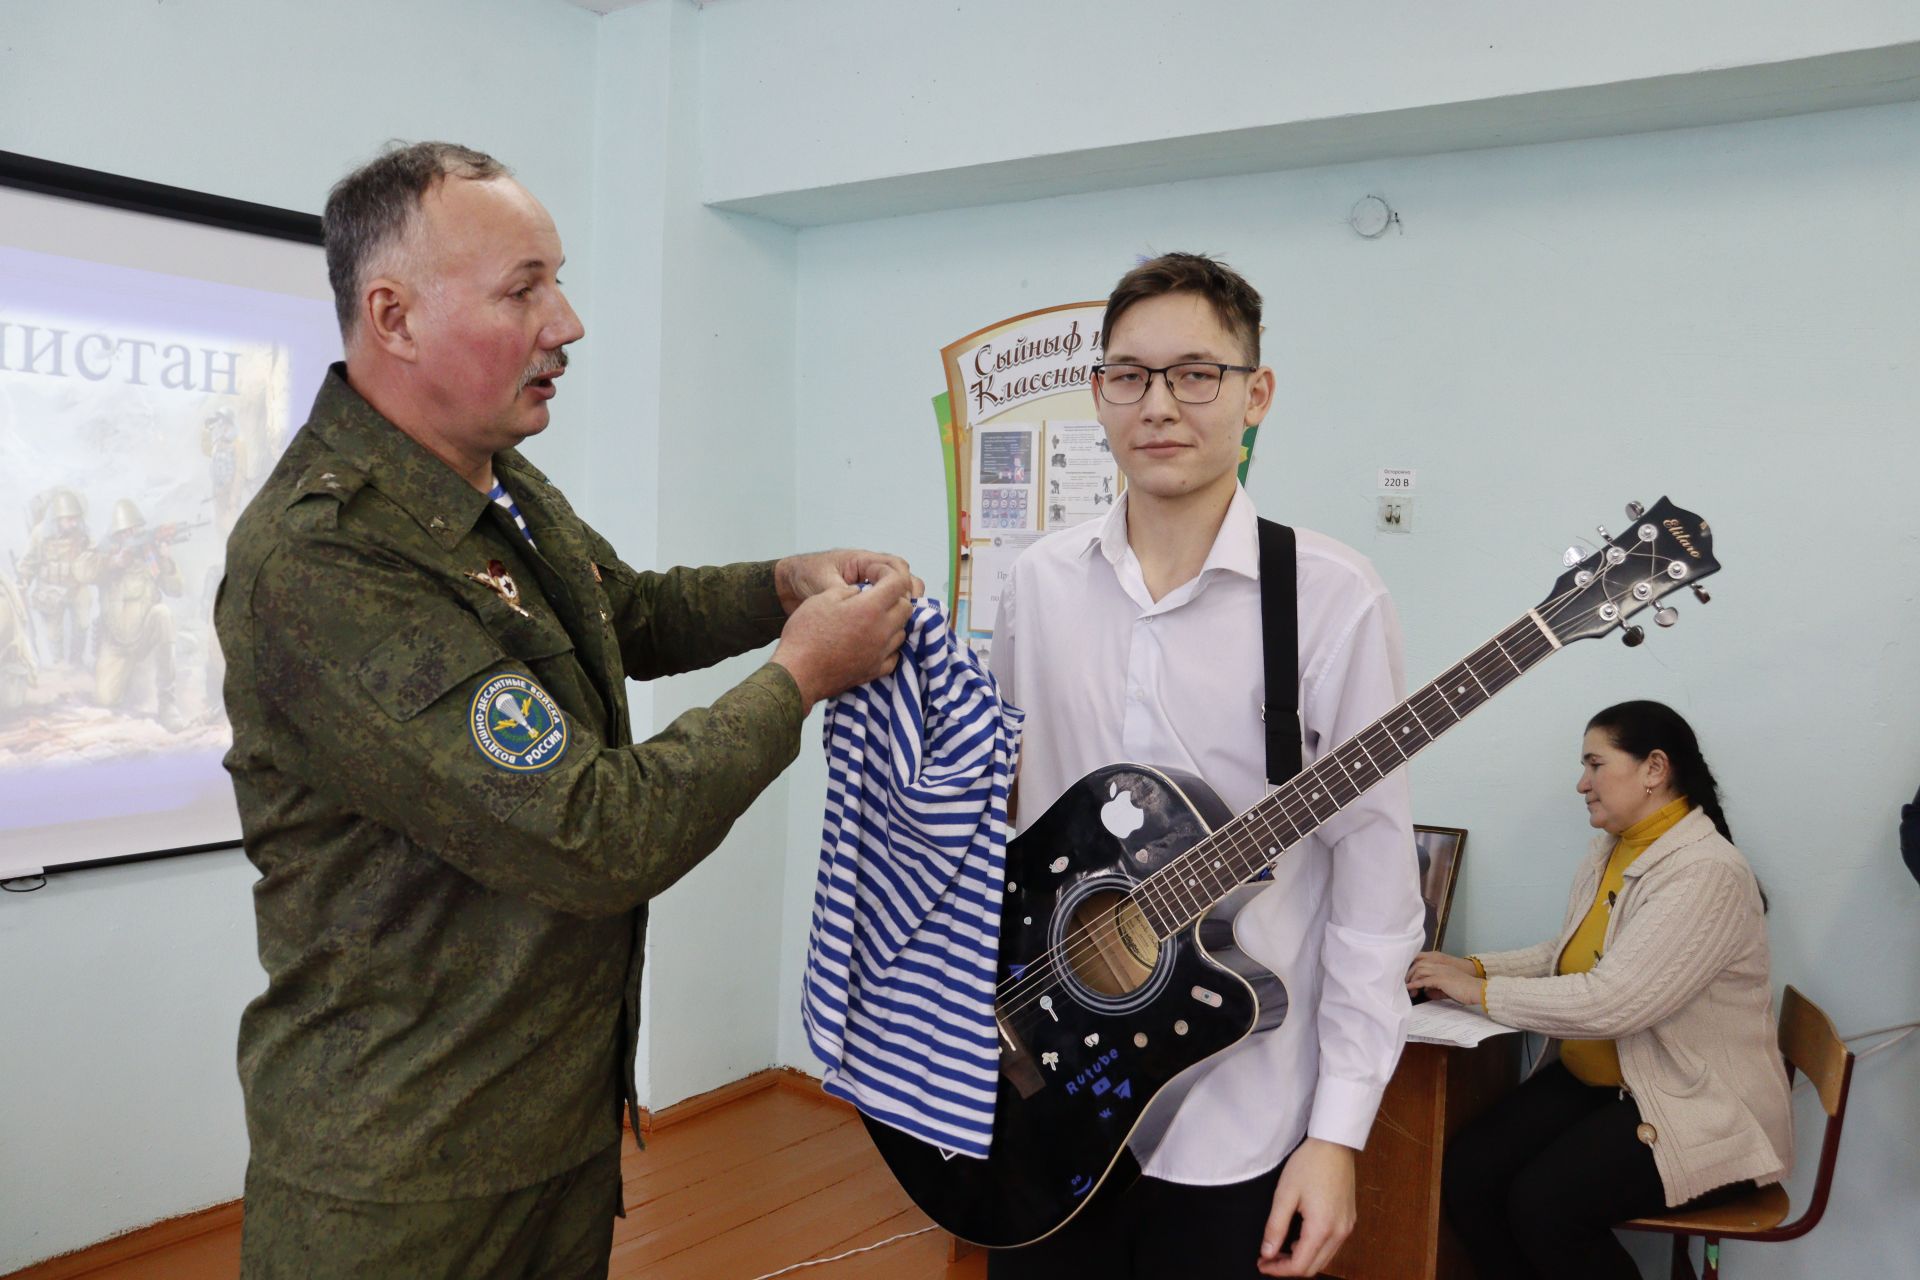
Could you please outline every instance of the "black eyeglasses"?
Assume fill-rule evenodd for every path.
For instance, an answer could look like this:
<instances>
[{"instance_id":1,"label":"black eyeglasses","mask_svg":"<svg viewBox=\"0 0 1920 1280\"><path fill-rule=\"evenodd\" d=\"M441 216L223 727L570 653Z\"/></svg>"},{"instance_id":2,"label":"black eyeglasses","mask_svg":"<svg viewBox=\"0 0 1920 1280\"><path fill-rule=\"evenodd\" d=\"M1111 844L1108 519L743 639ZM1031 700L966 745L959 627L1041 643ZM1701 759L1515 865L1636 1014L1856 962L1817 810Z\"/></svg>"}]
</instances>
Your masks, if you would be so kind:
<instances>
[{"instance_id":1,"label":"black eyeglasses","mask_svg":"<svg viewBox=\"0 0 1920 1280\"><path fill-rule=\"evenodd\" d=\"M1161 374L1174 400L1190 404L1212 403L1218 397L1225 374L1229 372L1253 373L1258 367L1211 362L1185 362L1159 368L1136 364L1106 363L1093 365L1101 397L1110 403L1120 405L1136 403L1143 399L1150 387L1153 375Z\"/></svg>"}]
</instances>

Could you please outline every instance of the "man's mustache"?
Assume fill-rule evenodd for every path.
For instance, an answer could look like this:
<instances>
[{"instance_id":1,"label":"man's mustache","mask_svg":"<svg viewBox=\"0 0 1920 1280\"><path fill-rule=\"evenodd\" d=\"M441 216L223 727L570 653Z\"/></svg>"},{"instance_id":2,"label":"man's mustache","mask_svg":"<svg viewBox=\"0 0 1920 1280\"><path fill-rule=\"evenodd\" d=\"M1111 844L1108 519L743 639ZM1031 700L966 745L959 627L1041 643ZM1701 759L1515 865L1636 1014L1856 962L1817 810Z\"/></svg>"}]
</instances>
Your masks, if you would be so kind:
<instances>
[{"instance_id":1,"label":"man's mustache","mask_svg":"<svg viewBox=\"0 0 1920 1280\"><path fill-rule=\"evenodd\" d=\"M566 369L570 361L567 351L564 347L556 350L547 358L528 370L523 379L522 388L538 379L557 375Z\"/></svg>"}]
</instances>

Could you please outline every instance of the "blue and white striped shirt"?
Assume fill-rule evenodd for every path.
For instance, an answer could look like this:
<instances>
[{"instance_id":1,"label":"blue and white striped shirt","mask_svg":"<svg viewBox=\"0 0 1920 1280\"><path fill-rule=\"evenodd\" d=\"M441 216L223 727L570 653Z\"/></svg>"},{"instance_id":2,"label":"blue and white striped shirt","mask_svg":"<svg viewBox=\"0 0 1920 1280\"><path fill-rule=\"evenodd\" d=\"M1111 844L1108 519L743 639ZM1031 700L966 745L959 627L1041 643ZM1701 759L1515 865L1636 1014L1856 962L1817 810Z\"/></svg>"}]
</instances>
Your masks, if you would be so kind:
<instances>
[{"instance_id":1,"label":"blue and white striped shirt","mask_svg":"<svg viewBox=\"0 0 1920 1280\"><path fill-rule=\"evenodd\" d=\"M1007 807L1024 713L1000 700L992 678L971 652L952 637L938 601L916 600L895 673L834 698L824 717L829 776L824 835L804 982L803 1016L811 1046L824 1063L826 1091L853 1102L865 1114L949 1151L984 1158L990 1146L998 1071L994 1000L1007 835Z\"/></svg>"},{"instance_id":2,"label":"blue and white striped shirt","mask_svg":"<svg viewBox=\"0 0 1920 1280\"><path fill-rule=\"evenodd\" d=\"M515 525L530 544L535 543L528 526L514 499L497 477L487 496L510 515Z\"/></svg>"}]
</instances>

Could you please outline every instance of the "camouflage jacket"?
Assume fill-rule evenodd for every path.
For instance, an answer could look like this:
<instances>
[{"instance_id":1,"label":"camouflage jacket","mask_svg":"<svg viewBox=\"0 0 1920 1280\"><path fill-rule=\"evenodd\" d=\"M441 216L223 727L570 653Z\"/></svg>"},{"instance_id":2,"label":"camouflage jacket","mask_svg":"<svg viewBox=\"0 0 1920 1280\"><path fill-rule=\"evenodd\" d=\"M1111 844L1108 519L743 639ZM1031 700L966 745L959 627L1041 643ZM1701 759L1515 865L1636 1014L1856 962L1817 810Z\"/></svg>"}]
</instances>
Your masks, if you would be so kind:
<instances>
[{"instance_id":1,"label":"camouflage jacket","mask_svg":"<svg viewBox=\"0 0 1920 1280\"><path fill-rule=\"evenodd\" d=\"M241 1017L239 1062L254 1162L278 1179L350 1199L409 1201L477 1196L524 1187L575 1166L617 1139L620 1104L632 1098L646 904L713 850L748 804L798 753L801 696L785 670L768 663L707 708L688 711L647 743L632 744L623 680L692 670L774 640L784 619L768 563L640 573L624 565L540 472L511 450L494 459L539 548L531 548L503 511L384 419L333 368L305 425L233 531L216 615L234 743L227 759L253 864L259 953L269 984Z\"/></svg>"}]
</instances>

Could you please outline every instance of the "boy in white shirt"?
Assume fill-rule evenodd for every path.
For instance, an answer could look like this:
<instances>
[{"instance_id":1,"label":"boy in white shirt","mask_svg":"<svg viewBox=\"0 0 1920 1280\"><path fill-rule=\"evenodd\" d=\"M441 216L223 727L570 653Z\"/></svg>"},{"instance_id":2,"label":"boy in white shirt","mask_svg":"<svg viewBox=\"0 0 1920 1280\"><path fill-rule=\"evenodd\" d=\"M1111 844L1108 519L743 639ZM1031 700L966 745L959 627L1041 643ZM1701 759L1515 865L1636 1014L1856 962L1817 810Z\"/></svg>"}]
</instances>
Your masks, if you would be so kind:
<instances>
[{"instance_id":1,"label":"boy in white shirt","mask_svg":"<svg viewBox=\"0 0 1920 1280\"><path fill-rule=\"evenodd\" d=\"M1044 538L1014 565L997 620L990 664L1005 699L1027 711L1015 827L1023 831L1084 773L1123 760L1184 770L1205 779L1236 814L1267 794L1257 516L1237 477L1243 429L1260 422L1274 399L1275 374L1259 360L1260 296L1233 270L1207 257L1170 253L1129 271L1109 298L1094 388L1098 416L1128 487L1108 516ZM1104 1194L1043 1242L991 1255L991 1280L1088 1275L1187 1280L1317 1275L1353 1229L1355 1162L1403 1044L1410 1005L1402 981L1424 935L1405 771L1397 771L1278 860L1273 884L1240 916L1241 945L1286 981L1290 1004L1284 1023L1210 1058L1163 1089L1128 1143L1145 1176L1122 1194ZM1302 755L1310 763L1393 707L1404 697L1399 624L1385 588L1365 558L1323 535L1296 530Z\"/></svg>"}]
</instances>

